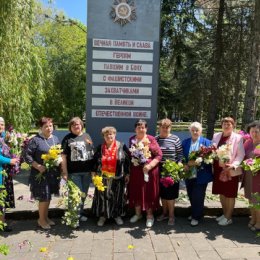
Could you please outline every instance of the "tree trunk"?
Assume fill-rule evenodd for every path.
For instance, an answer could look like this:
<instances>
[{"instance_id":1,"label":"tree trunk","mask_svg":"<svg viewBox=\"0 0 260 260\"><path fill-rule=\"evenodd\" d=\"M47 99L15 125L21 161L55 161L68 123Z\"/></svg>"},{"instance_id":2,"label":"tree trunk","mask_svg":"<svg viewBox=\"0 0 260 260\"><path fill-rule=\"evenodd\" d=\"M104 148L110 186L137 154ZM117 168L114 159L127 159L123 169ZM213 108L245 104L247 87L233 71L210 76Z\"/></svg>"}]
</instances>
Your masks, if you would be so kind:
<instances>
[{"instance_id":1,"label":"tree trunk","mask_svg":"<svg viewBox=\"0 0 260 260\"><path fill-rule=\"evenodd\" d=\"M236 75L235 84L234 98L233 103L232 114L235 120L237 120L238 114L238 108L239 108L238 104L239 100L239 96L241 89L241 60L243 44L243 19L244 15L243 12L243 8L241 11L240 34L239 37L239 49L237 59L237 71Z\"/></svg>"},{"instance_id":2,"label":"tree trunk","mask_svg":"<svg viewBox=\"0 0 260 260\"><path fill-rule=\"evenodd\" d=\"M255 12L253 34L253 40L250 61L249 68L249 72L246 90L243 115L242 128L247 124L255 120L256 115L257 103L259 97L260 81L260 0L255 0Z\"/></svg>"},{"instance_id":3,"label":"tree trunk","mask_svg":"<svg viewBox=\"0 0 260 260\"><path fill-rule=\"evenodd\" d=\"M223 22L224 10L225 0L219 0L219 5L218 16L216 33L215 46L214 56L213 73L211 80L211 95L210 95L208 112L207 121L207 136L210 140L212 138L214 131L214 127L216 119L217 111L217 97L219 94L219 83L222 66L221 63L223 52L223 41L222 36L223 26Z\"/></svg>"}]
</instances>

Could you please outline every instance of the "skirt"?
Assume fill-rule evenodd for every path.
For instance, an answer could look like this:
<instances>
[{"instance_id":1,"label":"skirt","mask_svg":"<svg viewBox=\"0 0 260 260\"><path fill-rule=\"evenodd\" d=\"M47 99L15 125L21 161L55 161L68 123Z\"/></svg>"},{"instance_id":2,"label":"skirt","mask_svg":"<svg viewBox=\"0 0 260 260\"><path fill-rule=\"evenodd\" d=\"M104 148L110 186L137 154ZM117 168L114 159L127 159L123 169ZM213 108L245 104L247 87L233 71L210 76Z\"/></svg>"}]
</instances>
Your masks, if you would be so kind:
<instances>
[{"instance_id":1,"label":"skirt","mask_svg":"<svg viewBox=\"0 0 260 260\"><path fill-rule=\"evenodd\" d=\"M173 200L178 198L179 196L179 182L174 183L172 186L167 187L163 186L161 182L160 184L160 195L161 199L168 200Z\"/></svg>"},{"instance_id":2,"label":"skirt","mask_svg":"<svg viewBox=\"0 0 260 260\"><path fill-rule=\"evenodd\" d=\"M96 189L98 188L95 189L93 201L92 206L92 211L94 215L98 217L102 216L106 218L114 218L119 217L125 215L125 206L126 202L125 193L125 182L124 177L119 179L109 178L103 178L103 183L105 187L106 185L105 191L100 191Z\"/></svg>"},{"instance_id":3,"label":"skirt","mask_svg":"<svg viewBox=\"0 0 260 260\"><path fill-rule=\"evenodd\" d=\"M30 183L30 190L34 199L39 201L42 202L51 200L51 195L54 194L58 195L59 193L60 174L58 170L51 170L43 174L44 179L43 177L40 181L36 179L36 175L39 173L31 172L29 183Z\"/></svg>"}]
</instances>

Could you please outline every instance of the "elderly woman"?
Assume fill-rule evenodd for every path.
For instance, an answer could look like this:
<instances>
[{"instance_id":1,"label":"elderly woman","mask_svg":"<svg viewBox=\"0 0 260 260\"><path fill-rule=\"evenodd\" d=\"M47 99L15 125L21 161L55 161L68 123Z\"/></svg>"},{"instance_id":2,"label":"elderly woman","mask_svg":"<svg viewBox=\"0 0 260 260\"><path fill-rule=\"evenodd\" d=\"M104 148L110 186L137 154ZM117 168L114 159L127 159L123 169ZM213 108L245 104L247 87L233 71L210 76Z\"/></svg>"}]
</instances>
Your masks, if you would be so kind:
<instances>
[{"instance_id":1,"label":"elderly woman","mask_svg":"<svg viewBox=\"0 0 260 260\"><path fill-rule=\"evenodd\" d=\"M66 135L62 141L63 154L62 155L62 176L65 181L69 178L78 186L82 193L87 195L90 183L91 183L91 173L93 158L94 151L93 150L93 143L91 138L89 134L83 132L84 128L84 124L82 120L78 117L73 117L69 122L68 126L70 133ZM87 221L87 217L84 212L84 205L86 196L82 196L81 200L79 216L79 221Z\"/></svg>"},{"instance_id":2,"label":"elderly woman","mask_svg":"<svg viewBox=\"0 0 260 260\"><path fill-rule=\"evenodd\" d=\"M232 224L232 215L235 204L235 199L237 196L239 177L235 176L224 182L220 177L226 171L234 170L239 166L243 159L245 154L243 144L243 140L242 136L233 132L235 127L235 123L234 119L230 117L222 118L221 124L222 128L222 132L214 134L212 142L218 148L224 145L228 145L225 147L229 147L229 153L230 159L228 163L223 163L219 160L214 160L213 167L214 172L213 179L212 194L220 194L220 200L223 212L224 214L217 218L216 219L219 225L226 226Z\"/></svg>"},{"instance_id":3,"label":"elderly woman","mask_svg":"<svg viewBox=\"0 0 260 260\"><path fill-rule=\"evenodd\" d=\"M5 136L5 123L4 119L0 116L0 187L0 192L1 192L6 189L7 195L5 198L5 206L0 206L0 221L2 221L2 223L5 223L5 209L10 207L14 207L14 202L13 185L12 176L3 176L2 172L3 170L3 166L8 165L15 165L15 164L20 161L16 158L12 158L14 159L9 158L9 149L4 140ZM3 231L8 232L12 231L12 230L9 226L6 225L3 227Z\"/></svg>"},{"instance_id":4,"label":"elderly woman","mask_svg":"<svg viewBox=\"0 0 260 260\"><path fill-rule=\"evenodd\" d=\"M125 198L124 193L126 184L129 180L129 163L128 149L126 145L116 140L116 129L110 125L102 129L102 134L104 138L104 143L98 146L94 156L93 177L97 175L102 176L102 182L104 187L104 191L100 190L96 186L95 190L92 208L93 213L99 218L97 225L99 226L103 226L106 220L113 217L117 225L122 225L123 223L121 216L125 214Z\"/></svg>"},{"instance_id":5,"label":"elderly woman","mask_svg":"<svg viewBox=\"0 0 260 260\"><path fill-rule=\"evenodd\" d=\"M130 174L131 178L129 184L129 207L135 207L135 214L130 220L131 223L135 223L142 218L142 212L144 209L147 213L146 227L152 227L154 223L153 211L159 208L159 163L162 158L162 153L160 148L154 137L150 135L147 135L147 121L140 119L135 123L135 130L136 134L130 138L131 165Z\"/></svg>"},{"instance_id":6,"label":"elderly woman","mask_svg":"<svg viewBox=\"0 0 260 260\"><path fill-rule=\"evenodd\" d=\"M53 133L53 119L46 117L42 117L39 121L40 130L38 134L32 138L30 140L26 149L25 156L25 161L31 165L31 170L29 180L30 186L30 190L32 194L33 198L39 201L39 215L38 224L42 229L47 230L51 228L55 223L49 219L48 215L48 211L51 199L51 194L59 194L59 181L60 173L58 167L55 167L48 169L44 166L44 162L42 158L42 154L47 154L52 146L59 144L58 138Z\"/></svg>"},{"instance_id":7,"label":"elderly woman","mask_svg":"<svg viewBox=\"0 0 260 260\"><path fill-rule=\"evenodd\" d=\"M162 170L162 165L167 159L178 162L178 161L182 161L183 153L181 142L179 138L175 135L171 133L172 123L170 119L164 119L159 122L159 135L155 137L163 154L162 159L160 166L160 170ZM166 187L160 183L160 195L162 203L163 211L162 215L157 218L157 221L161 221L168 218L168 225L174 225L175 223L174 215L175 199L178 198L179 192L179 182L175 182L172 186Z\"/></svg>"},{"instance_id":8,"label":"elderly woman","mask_svg":"<svg viewBox=\"0 0 260 260\"><path fill-rule=\"evenodd\" d=\"M253 122L247 126L247 131L250 135L251 139L249 139L244 143L245 153L245 159L254 158L260 155L256 153L256 146L260 145L260 124L259 120L258 122ZM248 171L244 174L243 182L244 186L245 196L249 201L249 203L254 204L252 205L256 204L255 198L251 195L257 193L259 196L260 192L260 171L253 175L252 176L252 172ZM250 207L251 215L251 219L248 225L249 228L254 231L256 230L260 231L260 209L257 209L253 207Z\"/></svg>"},{"instance_id":9,"label":"elderly woman","mask_svg":"<svg viewBox=\"0 0 260 260\"><path fill-rule=\"evenodd\" d=\"M183 151L185 159L188 163L184 166L186 171L191 171L191 177L185 181L188 195L191 205L191 215L189 218L191 226L197 226L202 218L203 217L204 203L205 196L208 183L212 181L213 178L212 173L212 164L208 165L202 162L202 164L199 168L193 160L189 160L190 153L194 151L198 151L201 146L207 147L211 145L211 141L201 136L202 134L202 125L198 122L194 122L189 126L189 130L192 137L185 139L182 143Z\"/></svg>"}]
</instances>

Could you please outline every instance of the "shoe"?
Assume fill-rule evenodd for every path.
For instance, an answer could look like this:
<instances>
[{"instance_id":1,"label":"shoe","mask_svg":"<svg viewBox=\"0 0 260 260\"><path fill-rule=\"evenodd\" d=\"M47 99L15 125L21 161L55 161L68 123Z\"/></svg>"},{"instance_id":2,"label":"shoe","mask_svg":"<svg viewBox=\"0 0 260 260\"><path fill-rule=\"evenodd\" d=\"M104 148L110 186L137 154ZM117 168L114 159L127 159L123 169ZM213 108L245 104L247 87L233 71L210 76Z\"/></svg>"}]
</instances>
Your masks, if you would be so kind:
<instances>
[{"instance_id":1,"label":"shoe","mask_svg":"<svg viewBox=\"0 0 260 260\"><path fill-rule=\"evenodd\" d=\"M135 214L134 216L130 218L130 223L134 223L141 219L142 217L142 215L137 215Z\"/></svg>"},{"instance_id":2,"label":"shoe","mask_svg":"<svg viewBox=\"0 0 260 260\"><path fill-rule=\"evenodd\" d=\"M226 217L223 215L222 215L216 218L217 223L218 222L222 220L222 219Z\"/></svg>"},{"instance_id":3,"label":"shoe","mask_svg":"<svg viewBox=\"0 0 260 260\"><path fill-rule=\"evenodd\" d=\"M123 225L124 223L121 217L120 216L115 218L114 219L117 225Z\"/></svg>"},{"instance_id":4,"label":"shoe","mask_svg":"<svg viewBox=\"0 0 260 260\"><path fill-rule=\"evenodd\" d=\"M45 224L45 225L40 224L39 219L37 222L39 227L45 230L47 230L51 229L51 226L49 224Z\"/></svg>"},{"instance_id":5,"label":"shoe","mask_svg":"<svg viewBox=\"0 0 260 260\"><path fill-rule=\"evenodd\" d=\"M85 222L89 219L85 216L83 215L81 215L79 219L79 221L84 222Z\"/></svg>"},{"instance_id":6,"label":"shoe","mask_svg":"<svg viewBox=\"0 0 260 260\"><path fill-rule=\"evenodd\" d=\"M97 223L98 226L102 227L104 224L106 220L106 218L104 217L100 217Z\"/></svg>"},{"instance_id":7,"label":"shoe","mask_svg":"<svg viewBox=\"0 0 260 260\"><path fill-rule=\"evenodd\" d=\"M168 219L168 216L166 216L163 214L161 215L158 217L157 216L157 221L160 222L166 219Z\"/></svg>"},{"instance_id":8,"label":"shoe","mask_svg":"<svg viewBox=\"0 0 260 260\"><path fill-rule=\"evenodd\" d=\"M55 226L57 224L55 222L49 219L47 220L49 221L47 221L50 226Z\"/></svg>"},{"instance_id":9,"label":"shoe","mask_svg":"<svg viewBox=\"0 0 260 260\"><path fill-rule=\"evenodd\" d=\"M195 219L192 219L190 225L194 227L198 225L199 223L199 221Z\"/></svg>"},{"instance_id":10,"label":"shoe","mask_svg":"<svg viewBox=\"0 0 260 260\"><path fill-rule=\"evenodd\" d=\"M226 226L232 224L232 219L228 219L225 217L221 219L218 223L218 224L222 226Z\"/></svg>"},{"instance_id":11,"label":"shoe","mask_svg":"<svg viewBox=\"0 0 260 260\"><path fill-rule=\"evenodd\" d=\"M151 228L153 226L154 222L154 218L150 218L146 220L146 227Z\"/></svg>"},{"instance_id":12,"label":"shoe","mask_svg":"<svg viewBox=\"0 0 260 260\"><path fill-rule=\"evenodd\" d=\"M260 228L253 226L249 229L254 232L256 232L254 231L259 232L260 230Z\"/></svg>"},{"instance_id":13,"label":"shoe","mask_svg":"<svg viewBox=\"0 0 260 260\"><path fill-rule=\"evenodd\" d=\"M189 221L193 220L192 219L192 216L190 216L186 219Z\"/></svg>"},{"instance_id":14,"label":"shoe","mask_svg":"<svg viewBox=\"0 0 260 260\"><path fill-rule=\"evenodd\" d=\"M4 225L3 232L11 232L12 230L12 228L10 226L6 225L5 227Z\"/></svg>"},{"instance_id":15,"label":"shoe","mask_svg":"<svg viewBox=\"0 0 260 260\"><path fill-rule=\"evenodd\" d=\"M254 227L255 224L250 222L248 224L248 228L252 229L250 228Z\"/></svg>"},{"instance_id":16,"label":"shoe","mask_svg":"<svg viewBox=\"0 0 260 260\"><path fill-rule=\"evenodd\" d=\"M168 223L169 226L171 226L175 225L175 219L173 218L169 218Z\"/></svg>"}]
</instances>

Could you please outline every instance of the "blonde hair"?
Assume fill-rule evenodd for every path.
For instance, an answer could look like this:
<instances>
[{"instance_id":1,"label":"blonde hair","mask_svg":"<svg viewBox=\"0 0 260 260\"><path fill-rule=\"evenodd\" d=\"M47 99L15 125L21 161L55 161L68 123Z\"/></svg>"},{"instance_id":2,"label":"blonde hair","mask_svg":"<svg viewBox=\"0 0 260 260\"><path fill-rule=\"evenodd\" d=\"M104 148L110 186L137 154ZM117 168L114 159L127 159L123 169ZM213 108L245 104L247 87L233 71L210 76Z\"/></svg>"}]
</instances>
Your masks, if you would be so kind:
<instances>
[{"instance_id":1,"label":"blonde hair","mask_svg":"<svg viewBox=\"0 0 260 260\"><path fill-rule=\"evenodd\" d=\"M116 128L112 126L107 126L103 128L102 128L101 132L104 137L106 134L113 132L111 133L115 134L117 133L117 132Z\"/></svg>"}]
</instances>

